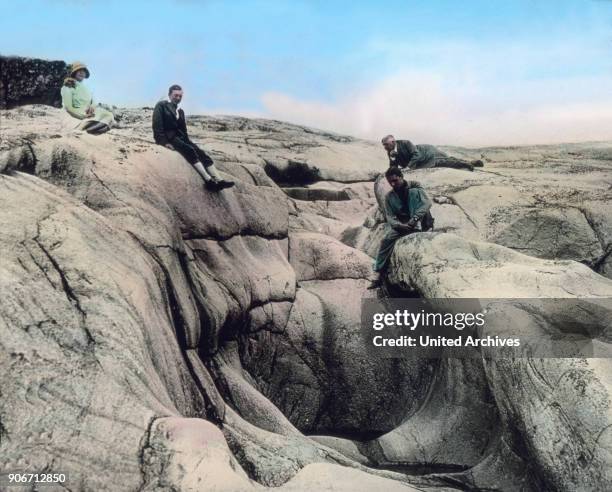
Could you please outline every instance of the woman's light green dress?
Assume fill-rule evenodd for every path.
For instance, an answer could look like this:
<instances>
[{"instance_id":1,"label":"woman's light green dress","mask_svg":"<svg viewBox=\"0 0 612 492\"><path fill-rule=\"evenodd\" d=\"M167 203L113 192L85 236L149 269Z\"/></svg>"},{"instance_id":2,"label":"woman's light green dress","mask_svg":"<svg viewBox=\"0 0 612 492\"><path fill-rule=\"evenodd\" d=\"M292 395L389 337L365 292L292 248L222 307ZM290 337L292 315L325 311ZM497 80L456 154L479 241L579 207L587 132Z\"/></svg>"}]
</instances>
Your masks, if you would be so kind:
<instances>
[{"instance_id":1,"label":"woman's light green dress","mask_svg":"<svg viewBox=\"0 0 612 492\"><path fill-rule=\"evenodd\" d=\"M75 81L74 87L62 86L61 93L63 106L72 117L83 120L76 126L81 129L87 126L93 122L99 122L104 123L111 127L114 122L114 117L112 112L100 106L95 106L92 94L86 86L81 82ZM86 111L89 106L94 106L95 112L93 116L87 116Z\"/></svg>"}]
</instances>

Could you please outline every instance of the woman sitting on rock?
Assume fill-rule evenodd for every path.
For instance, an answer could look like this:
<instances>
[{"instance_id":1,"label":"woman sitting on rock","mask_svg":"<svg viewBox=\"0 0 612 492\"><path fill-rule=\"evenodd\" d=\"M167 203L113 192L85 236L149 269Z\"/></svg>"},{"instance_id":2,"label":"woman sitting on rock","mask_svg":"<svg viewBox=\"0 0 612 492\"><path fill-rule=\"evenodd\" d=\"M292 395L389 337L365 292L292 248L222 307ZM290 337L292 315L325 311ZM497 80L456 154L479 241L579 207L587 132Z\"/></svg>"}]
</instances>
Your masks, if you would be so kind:
<instances>
[{"instance_id":1,"label":"woman sitting on rock","mask_svg":"<svg viewBox=\"0 0 612 492\"><path fill-rule=\"evenodd\" d=\"M95 106L92 95L90 91L83 82L84 78L89 78L90 73L86 65L80 62L74 62L70 67L69 77L65 78L61 93L63 106L72 117L82 120L77 126L77 129L84 130L91 134L100 134L108 131L114 122L114 117L112 112L100 106Z\"/></svg>"}]
</instances>

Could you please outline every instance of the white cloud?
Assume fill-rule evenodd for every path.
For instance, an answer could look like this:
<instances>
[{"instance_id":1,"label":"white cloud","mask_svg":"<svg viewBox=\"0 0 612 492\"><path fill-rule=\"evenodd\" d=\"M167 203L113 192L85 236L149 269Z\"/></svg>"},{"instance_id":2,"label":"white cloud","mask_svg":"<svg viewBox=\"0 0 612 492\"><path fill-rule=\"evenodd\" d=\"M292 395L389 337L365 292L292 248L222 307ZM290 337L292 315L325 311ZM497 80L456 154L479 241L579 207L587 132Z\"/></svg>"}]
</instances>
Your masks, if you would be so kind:
<instances>
[{"instance_id":1,"label":"white cloud","mask_svg":"<svg viewBox=\"0 0 612 492\"><path fill-rule=\"evenodd\" d=\"M604 88L610 86L610 78L594 78L554 79L491 84L471 74L469 78L446 78L431 72L404 71L379 81L368 88L345 94L332 103L300 100L285 94L266 93L261 97L266 116L372 139L377 139L388 133L417 142L469 146L550 143L593 140L604 140L612 138L612 98Z\"/></svg>"},{"instance_id":2,"label":"white cloud","mask_svg":"<svg viewBox=\"0 0 612 492\"><path fill-rule=\"evenodd\" d=\"M608 48L603 36L585 40L559 33L554 36L543 33L540 39L499 40L485 45L461 40L413 40L409 42L385 39L373 39L366 43L363 50L352 55L351 62L358 66L377 66L382 76L364 87L346 92L330 102L308 100L282 93L264 93L261 98L265 114L270 117L374 139L389 133L421 143L451 144L472 146L547 143L612 139L612 70L605 61Z\"/></svg>"}]
</instances>

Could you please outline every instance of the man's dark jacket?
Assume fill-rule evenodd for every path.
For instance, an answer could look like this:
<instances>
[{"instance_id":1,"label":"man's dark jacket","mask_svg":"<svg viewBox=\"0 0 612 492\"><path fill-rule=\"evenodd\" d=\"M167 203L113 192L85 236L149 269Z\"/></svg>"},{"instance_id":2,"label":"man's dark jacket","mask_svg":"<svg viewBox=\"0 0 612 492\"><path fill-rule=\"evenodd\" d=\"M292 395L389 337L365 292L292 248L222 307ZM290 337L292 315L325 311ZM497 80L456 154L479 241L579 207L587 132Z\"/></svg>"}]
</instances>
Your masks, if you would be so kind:
<instances>
[{"instance_id":1,"label":"man's dark jacket","mask_svg":"<svg viewBox=\"0 0 612 492\"><path fill-rule=\"evenodd\" d=\"M448 155L431 145L425 144L419 145L415 145L408 140L397 140L395 150L397 153L393 159L389 154L389 160L390 166L397 166L403 168L422 168L434 166L436 158L444 158Z\"/></svg>"},{"instance_id":2,"label":"man's dark jacket","mask_svg":"<svg viewBox=\"0 0 612 492\"><path fill-rule=\"evenodd\" d=\"M156 104L153 114L152 124L155 142L161 145L165 145L173 141L177 137L189 142L184 111L182 109L178 109L179 118L176 117L176 107L172 102L162 100Z\"/></svg>"},{"instance_id":3,"label":"man's dark jacket","mask_svg":"<svg viewBox=\"0 0 612 492\"><path fill-rule=\"evenodd\" d=\"M397 140L395 149L394 149L396 153L393 159L390 153L390 166L397 166L403 168L408 167L410 161L418 152L415 145L408 140Z\"/></svg>"}]
</instances>

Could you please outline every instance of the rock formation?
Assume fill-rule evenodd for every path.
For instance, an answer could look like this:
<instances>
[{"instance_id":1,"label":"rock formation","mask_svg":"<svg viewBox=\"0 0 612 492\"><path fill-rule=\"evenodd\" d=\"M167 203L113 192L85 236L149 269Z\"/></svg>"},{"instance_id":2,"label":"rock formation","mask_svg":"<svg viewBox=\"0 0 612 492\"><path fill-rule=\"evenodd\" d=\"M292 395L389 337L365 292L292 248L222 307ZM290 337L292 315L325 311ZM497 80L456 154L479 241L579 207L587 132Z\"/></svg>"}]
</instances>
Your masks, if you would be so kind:
<instances>
[{"instance_id":1,"label":"rock formation","mask_svg":"<svg viewBox=\"0 0 612 492\"><path fill-rule=\"evenodd\" d=\"M50 61L38 59L6 56L0 56L0 109L6 109L28 104L43 104L60 107L61 103L60 88L66 75L68 67L64 61Z\"/></svg>"},{"instance_id":2,"label":"rock formation","mask_svg":"<svg viewBox=\"0 0 612 492\"><path fill-rule=\"evenodd\" d=\"M282 490L496 490L605 490L610 488L610 367L606 359L495 360L372 360L359 338L360 302L365 295L372 260L383 225L376 204L386 184L372 181L387 164L378 144L280 122L232 117L192 117L189 131L237 185L216 195L206 191L194 170L176 153L152 144L149 108L121 110L121 126L102 136L64 132L60 109L33 105L4 111L0 149L0 257L0 354L0 438L1 472L23 468L69 471L71 490L246 490L278 487ZM472 173L448 169L424 169L413 174L439 203L435 204L436 232L401 239L393 255L390 282L395 289L428 297L612 297L610 186L612 143L505 149L446 149L461 157L485 157L485 168Z\"/></svg>"}]
</instances>

